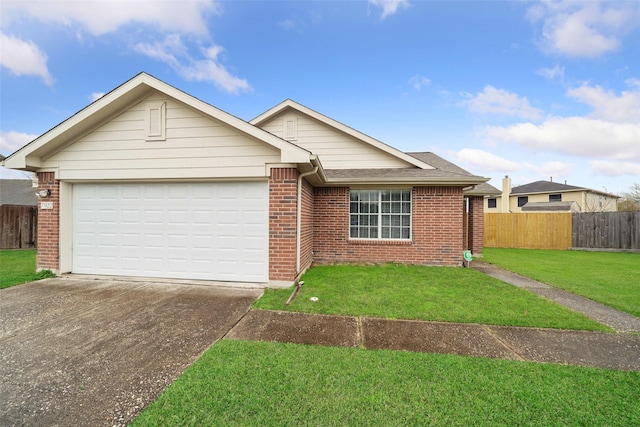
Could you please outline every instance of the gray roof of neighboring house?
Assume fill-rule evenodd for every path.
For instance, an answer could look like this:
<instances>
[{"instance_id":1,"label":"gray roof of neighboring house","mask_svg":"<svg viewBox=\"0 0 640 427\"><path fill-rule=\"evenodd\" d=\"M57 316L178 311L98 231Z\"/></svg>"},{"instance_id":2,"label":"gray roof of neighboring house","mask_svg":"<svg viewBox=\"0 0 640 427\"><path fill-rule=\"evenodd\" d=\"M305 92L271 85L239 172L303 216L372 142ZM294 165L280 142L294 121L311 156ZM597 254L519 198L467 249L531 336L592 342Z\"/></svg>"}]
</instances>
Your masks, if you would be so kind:
<instances>
[{"instance_id":1,"label":"gray roof of neighboring house","mask_svg":"<svg viewBox=\"0 0 640 427\"><path fill-rule=\"evenodd\" d=\"M557 201L555 202L530 202L526 204L521 208L523 212L547 211L568 212L575 211L579 211L579 205L574 201Z\"/></svg>"},{"instance_id":2,"label":"gray roof of neighboring house","mask_svg":"<svg viewBox=\"0 0 640 427\"><path fill-rule=\"evenodd\" d=\"M326 169L325 174L329 181L350 181L363 182L370 181L374 182L379 181L385 181L391 183L396 182L417 181L451 183L459 183L462 185L472 185L482 183L488 179L474 175L430 152L423 153L406 153L434 167L434 169L406 168L362 169Z\"/></svg>"},{"instance_id":3,"label":"gray roof of neighboring house","mask_svg":"<svg viewBox=\"0 0 640 427\"><path fill-rule=\"evenodd\" d=\"M587 190L586 188L569 185L550 181L543 181L538 181L519 186L513 187L511 193L512 195L519 194L544 193L551 192L578 191Z\"/></svg>"},{"instance_id":4,"label":"gray roof of neighboring house","mask_svg":"<svg viewBox=\"0 0 640 427\"><path fill-rule=\"evenodd\" d=\"M19 179L12 179L8 180L0 180L0 205L34 206L37 206L37 201L36 190L33 186L31 180Z\"/></svg>"}]
</instances>

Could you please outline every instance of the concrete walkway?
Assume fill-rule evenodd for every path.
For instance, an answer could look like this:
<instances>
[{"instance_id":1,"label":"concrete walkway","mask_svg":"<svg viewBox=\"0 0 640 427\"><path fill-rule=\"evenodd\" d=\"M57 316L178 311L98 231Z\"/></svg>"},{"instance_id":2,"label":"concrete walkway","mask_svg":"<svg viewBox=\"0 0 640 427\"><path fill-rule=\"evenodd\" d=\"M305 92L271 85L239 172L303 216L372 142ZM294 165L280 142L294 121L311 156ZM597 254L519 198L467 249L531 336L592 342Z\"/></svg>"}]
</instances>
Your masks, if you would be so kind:
<instances>
[{"instance_id":1,"label":"concrete walkway","mask_svg":"<svg viewBox=\"0 0 640 427\"><path fill-rule=\"evenodd\" d=\"M510 284L527 290L576 311L584 314L594 320L610 327L618 332L631 332L640 333L640 318L634 316L594 301L548 285L489 264L477 261L472 261L471 267L481 272Z\"/></svg>"},{"instance_id":2,"label":"concrete walkway","mask_svg":"<svg viewBox=\"0 0 640 427\"><path fill-rule=\"evenodd\" d=\"M231 339L269 341L319 345L401 350L530 361L576 365L621 370L640 371L640 336L633 334L623 334L583 331L578 331L421 321L397 320L363 317L318 315L264 310L250 310L224 338Z\"/></svg>"}]
</instances>

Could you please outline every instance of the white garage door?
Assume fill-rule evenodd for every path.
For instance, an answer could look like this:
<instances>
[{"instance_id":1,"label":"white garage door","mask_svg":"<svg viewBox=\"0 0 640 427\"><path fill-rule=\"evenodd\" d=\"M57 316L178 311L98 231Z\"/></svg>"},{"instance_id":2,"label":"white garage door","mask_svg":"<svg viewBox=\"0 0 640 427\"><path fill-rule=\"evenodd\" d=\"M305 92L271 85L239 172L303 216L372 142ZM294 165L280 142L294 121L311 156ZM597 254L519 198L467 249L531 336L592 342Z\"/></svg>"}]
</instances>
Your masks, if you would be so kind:
<instances>
[{"instance_id":1,"label":"white garage door","mask_svg":"<svg viewBox=\"0 0 640 427\"><path fill-rule=\"evenodd\" d=\"M73 188L73 273L232 281L268 282L268 184L264 182L246 183L75 184Z\"/></svg>"}]
</instances>

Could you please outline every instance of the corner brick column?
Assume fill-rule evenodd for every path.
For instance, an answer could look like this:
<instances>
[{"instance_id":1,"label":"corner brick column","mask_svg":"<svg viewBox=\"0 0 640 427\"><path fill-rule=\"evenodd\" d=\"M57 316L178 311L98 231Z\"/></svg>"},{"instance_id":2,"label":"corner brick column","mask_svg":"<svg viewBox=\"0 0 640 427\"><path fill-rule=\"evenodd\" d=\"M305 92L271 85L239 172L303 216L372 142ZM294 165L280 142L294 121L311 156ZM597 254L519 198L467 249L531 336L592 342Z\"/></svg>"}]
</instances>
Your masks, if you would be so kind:
<instances>
[{"instance_id":1,"label":"corner brick column","mask_svg":"<svg viewBox=\"0 0 640 427\"><path fill-rule=\"evenodd\" d=\"M37 246L37 270L49 269L55 272L59 271L59 239L60 235L59 231L60 221L60 181L56 180L54 172L37 172L38 180L38 190L48 189L52 193L47 197L39 198L38 203ZM52 209L43 209L43 203L52 203Z\"/></svg>"},{"instance_id":2,"label":"corner brick column","mask_svg":"<svg viewBox=\"0 0 640 427\"><path fill-rule=\"evenodd\" d=\"M480 196L469 197L469 248L474 255L481 255L484 244L484 198Z\"/></svg>"},{"instance_id":3,"label":"corner brick column","mask_svg":"<svg viewBox=\"0 0 640 427\"><path fill-rule=\"evenodd\" d=\"M269 183L269 280L276 280L293 281L296 277L296 253L297 235L296 231L297 215L297 183L298 171L294 168L272 168Z\"/></svg>"}]
</instances>

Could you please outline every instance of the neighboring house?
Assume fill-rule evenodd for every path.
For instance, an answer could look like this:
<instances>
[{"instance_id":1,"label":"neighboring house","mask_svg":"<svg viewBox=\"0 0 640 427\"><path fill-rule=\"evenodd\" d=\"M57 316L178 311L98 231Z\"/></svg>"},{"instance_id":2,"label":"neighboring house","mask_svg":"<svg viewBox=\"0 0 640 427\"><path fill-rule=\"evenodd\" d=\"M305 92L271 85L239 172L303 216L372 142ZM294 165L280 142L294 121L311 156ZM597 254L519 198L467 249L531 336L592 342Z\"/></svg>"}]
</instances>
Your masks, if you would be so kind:
<instances>
[{"instance_id":1,"label":"neighboring house","mask_svg":"<svg viewBox=\"0 0 640 427\"><path fill-rule=\"evenodd\" d=\"M599 212L616 211L619 196L601 191L549 181L538 181L512 188L510 179L507 175L502 182L502 191L500 195L494 194L485 197L485 212L490 213L513 212Z\"/></svg>"},{"instance_id":2,"label":"neighboring house","mask_svg":"<svg viewBox=\"0 0 640 427\"><path fill-rule=\"evenodd\" d=\"M247 123L142 72L5 159L7 167L38 172L40 190L50 190L50 195L41 199L38 236L38 268L59 272L267 283L271 285L290 284L313 263L358 262L393 262L432 265L460 266L464 248L464 192L488 180L463 170L431 153L404 153L289 99ZM469 194L469 240L475 253L482 251L483 221L483 194ZM42 201L51 201L44 210Z\"/></svg>"},{"instance_id":3,"label":"neighboring house","mask_svg":"<svg viewBox=\"0 0 640 427\"><path fill-rule=\"evenodd\" d=\"M37 203L35 174L28 172L17 171L0 166L0 249L12 249L31 248L35 247L35 236L37 220Z\"/></svg>"}]
</instances>

